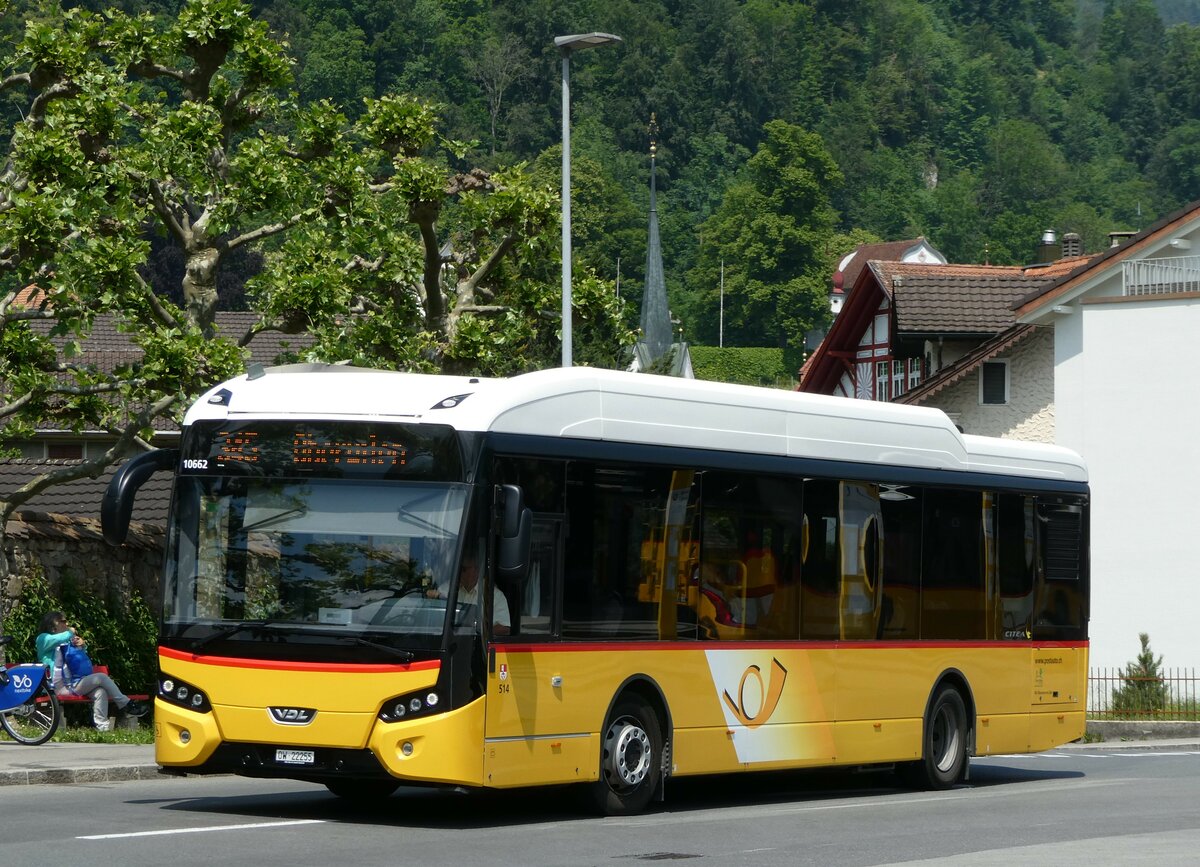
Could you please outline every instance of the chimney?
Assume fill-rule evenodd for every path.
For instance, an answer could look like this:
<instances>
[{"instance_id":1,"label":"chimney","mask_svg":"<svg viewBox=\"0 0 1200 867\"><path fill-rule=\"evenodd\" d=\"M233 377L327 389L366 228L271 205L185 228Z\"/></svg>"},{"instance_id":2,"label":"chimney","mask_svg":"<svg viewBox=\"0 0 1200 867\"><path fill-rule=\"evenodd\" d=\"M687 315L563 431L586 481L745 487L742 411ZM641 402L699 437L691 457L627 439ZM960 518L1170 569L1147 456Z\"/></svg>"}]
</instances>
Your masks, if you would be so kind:
<instances>
[{"instance_id":1,"label":"chimney","mask_svg":"<svg viewBox=\"0 0 1200 867\"><path fill-rule=\"evenodd\" d=\"M1078 233L1068 232L1063 235L1062 242L1062 257L1066 258L1082 256L1084 252L1082 238Z\"/></svg>"},{"instance_id":2,"label":"chimney","mask_svg":"<svg viewBox=\"0 0 1200 867\"><path fill-rule=\"evenodd\" d=\"M1113 231L1108 234L1110 247L1115 247L1119 246L1138 233L1131 231Z\"/></svg>"},{"instance_id":3,"label":"chimney","mask_svg":"<svg viewBox=\"0 0 1200 867\"><path fill-rule=\"evenodd\" d=\"M1036 252L1035 260L1038 264L1053 262L1060 258L1063 252L1062 247L1058 242L1056 232L1052 229L1046 229L1042 236Z\"/></svg>"}]
</instances>

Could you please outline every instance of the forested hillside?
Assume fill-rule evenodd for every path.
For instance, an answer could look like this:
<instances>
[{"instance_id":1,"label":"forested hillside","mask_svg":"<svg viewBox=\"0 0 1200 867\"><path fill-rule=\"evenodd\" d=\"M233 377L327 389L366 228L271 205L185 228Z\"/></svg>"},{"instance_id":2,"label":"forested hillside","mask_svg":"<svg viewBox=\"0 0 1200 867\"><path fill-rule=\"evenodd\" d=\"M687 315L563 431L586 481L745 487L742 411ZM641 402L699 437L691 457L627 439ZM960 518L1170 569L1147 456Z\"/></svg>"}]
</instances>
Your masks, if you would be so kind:
<instances>
[{"instance_id":1,"label":"forested hillside","mask_svg":"<svg viewBox=\"0 0 1200 867\"><path fill-rule=\"evenodd\" d=\"M718 283L725 279L727 344L792 346L820 316L830 264L860 240L928 236L953 262L1030 262L1042 229L1080 232L1089 251L1100 249L1111 230L1136 230L1200 195L1200 29L1194 0L966 0L271 0L251 7L291 49L298 101L333 100L353 121L367 97L403 91L438 103L446 138L474 142L460 166L492 169L524 162L549 187L557 189L561 142L560 63L554 36L598 30L619 35L625 42L575 55L571 65L575 253L580 266L619 284L622 297L637 302L644 263L649 171L647 127L652 112L658 121L658 208L671 304L692 342L716 343ZM0 0L3 54L20 39L24 19L55 15L56 4L40 0ZM174 14L180 5L172 0L90 0L81 6ZM0 100L4 142L18 116L14 97Z\"/></svg>"}]
</instances>

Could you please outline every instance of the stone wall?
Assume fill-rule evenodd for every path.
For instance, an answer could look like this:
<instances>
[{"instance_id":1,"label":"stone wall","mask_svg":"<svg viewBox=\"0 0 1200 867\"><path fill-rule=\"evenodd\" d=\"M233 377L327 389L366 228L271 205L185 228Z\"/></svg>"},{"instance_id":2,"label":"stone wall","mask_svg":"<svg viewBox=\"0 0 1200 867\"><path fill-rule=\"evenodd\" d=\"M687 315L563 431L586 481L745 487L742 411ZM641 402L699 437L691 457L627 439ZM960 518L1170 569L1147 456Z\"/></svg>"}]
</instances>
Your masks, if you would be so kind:
<instances>
[{"instance_id":1,"label":"stone wall","mask_svg":"<svg viewBox=\"0 0 1200 867\"><path fill-rule=\"evenodd\" d=\"M107 598L115 592L123 602L136 592L144 598L152 611L160 611L164 533L162 528L137 524L132 525L125 545L119 548L111 547L103 540L99 520L88 518L25 511L17 513L7 526L7 551L11 568L7 586L2 589L5 612L19 598L27 578L40 569L52 591L57 595L65 578L81 591Z\"/></svg>"}]
</instances>

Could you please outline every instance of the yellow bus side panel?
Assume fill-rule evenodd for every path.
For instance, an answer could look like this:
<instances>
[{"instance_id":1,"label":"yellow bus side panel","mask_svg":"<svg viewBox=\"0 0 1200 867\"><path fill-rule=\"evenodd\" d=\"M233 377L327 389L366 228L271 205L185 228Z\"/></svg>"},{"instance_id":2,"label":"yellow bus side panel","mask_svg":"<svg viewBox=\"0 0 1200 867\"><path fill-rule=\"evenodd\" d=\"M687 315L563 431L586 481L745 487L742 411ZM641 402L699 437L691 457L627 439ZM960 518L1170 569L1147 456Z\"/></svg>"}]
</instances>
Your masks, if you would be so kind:
<instances>
[{"instance_id":1,"label":"yellow bus side panel","mask_svg":"<svg viewBox=\"0 0 1200 867\"><path fill-rule=\"evenodd\" d=\"M1082 704L1087 681L1087 649L1072 647L1034 647L1032 657L1033 684L1032 709L1037 711L1053 707L1063 710L1077 709Z\"/></svg>"},{"instance_id":2,"label":"yellow bus side panel","mask_svg":"<svg viewBox=\"0 0 1200 867\"><path fill-rule=\"evenodd\" d=\"M598 778L598 759L600 744L598 735L580 735L576 736L533 738L487 742L485 747L486 785L501 788L534 785L593 781Z\"/></svg>"},{"instance_id":3,"label":"yellow bus side panel","mask_svg":"<svg viewBox=\"0 0 1200 867\"><path fill-rule=\"evenodd\" d=\"M1029 751L1036 752L1054 748L1082 737L1086 729L1085 714L1082 708L1076 711L1062 710L1030 714L1030 742Z\"/></svg>"},{"instance_id":4,"label":"yellow bus side panel","mask_svg":"<svg viewBox=\"0 0 1200 867\"><path fill-rule=\"evenodd\" d=\"M1029 715L1025 713L978 715L976 719L975 754L981 756L1029 751L1030 729Z\"/></svg>"},{"instance_id":5,"label":"yellow bus side panel","mask_svg":"<svg viewBox=\"0 0 1200 867\"><path fill-rule=\"evenodd\" d=\"M843 721L834 726L834 743L839 763L866 764L911 760L919 757L922 729L922 719L889 719Z\"/></svg>"}]
</instances>

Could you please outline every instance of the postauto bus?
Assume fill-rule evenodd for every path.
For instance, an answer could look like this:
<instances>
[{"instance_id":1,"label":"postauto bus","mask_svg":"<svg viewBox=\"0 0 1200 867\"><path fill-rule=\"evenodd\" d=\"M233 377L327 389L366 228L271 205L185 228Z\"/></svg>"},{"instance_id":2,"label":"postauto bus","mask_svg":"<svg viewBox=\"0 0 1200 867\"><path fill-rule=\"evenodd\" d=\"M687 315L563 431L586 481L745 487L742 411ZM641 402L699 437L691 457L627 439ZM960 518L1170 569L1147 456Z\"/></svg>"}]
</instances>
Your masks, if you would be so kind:
<instances>
[{"instance_id":1,"label":"postauto bus","mask_svg":"<svg viewBox=\"0 0 1200 867\"><path fill-rule=\"evenodd\" d=\"M939 410L591 369L556 369L501 379L416 375L320 364L259 370L214 387L187 412L179 449L147 452L121 466L106 495L102 514L110 543L124 539L137 487L156 469L175 473L165 566L155 719L156 759L168 771L311 780L344 797L383 797L403 785L499 788L578 783L606 813L635 813L663 795L669 777L819 766L889 766L915 787L945 788L963 779L971 756L1045 750L1083 735L1088 644L1088 483L1081 458L1059 447L962 435Z\"/></svg>"}]
</instances>

